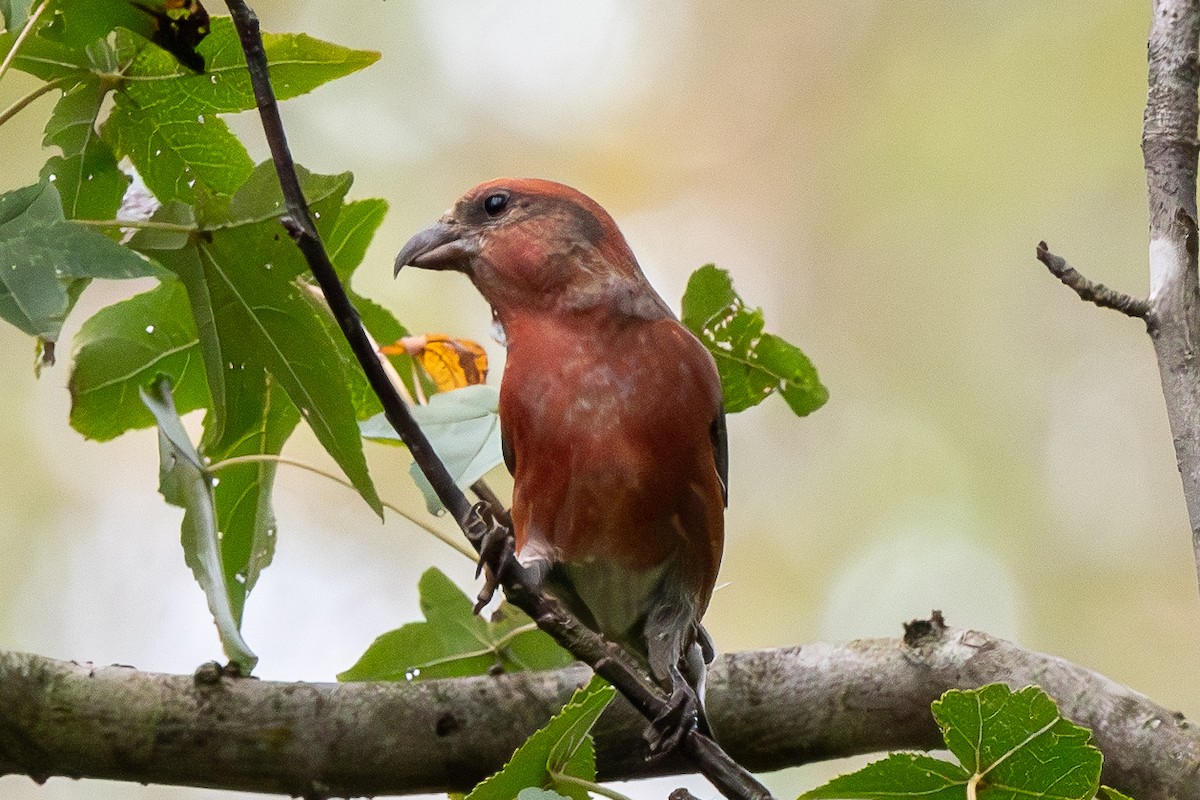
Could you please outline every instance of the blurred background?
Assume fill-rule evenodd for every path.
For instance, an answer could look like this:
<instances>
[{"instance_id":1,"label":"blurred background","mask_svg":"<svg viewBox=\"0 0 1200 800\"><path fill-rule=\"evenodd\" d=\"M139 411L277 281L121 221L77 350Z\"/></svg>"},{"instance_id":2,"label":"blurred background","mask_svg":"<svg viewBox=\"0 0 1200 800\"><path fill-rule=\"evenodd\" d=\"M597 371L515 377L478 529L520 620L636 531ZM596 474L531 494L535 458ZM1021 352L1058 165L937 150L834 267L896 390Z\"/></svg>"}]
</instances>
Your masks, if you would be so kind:
<instances>
[{"instance_id":1,"label":"blurred background","mask_svg":"<svg viewBox=\"0 0 1200 800\"><path fill-rule=\"evenodd\" d=\"M504 354L488 338L489 311L462 276L390 272L398 247L478 181L502 175L546 176L581 188L613 213L658 291L676 308L689 273L708 261L729 269L747 302L764 306L769 329L803 347L832 393L827 407L800 421L776 398L730 420L732 486L724 569L706 622L723 651L899 634L902 622L940 608L951 625L981 629L1089 666L1193 717L1199 715L1200 611L1187 521L1151 345L1139 322L1083 304L1033 259L1039 238L1093 279L1139 295L1147 290L1145 192L1139 141L1145 92L1147 4L1113 0L990 3L778 0L758 3L516 0L359 0L349 4L256 0L265 31L297 31L384 54L376 66L282 106L297 159L316 172L355 172L354 197L386 197L392 209L355 282L360 291L388 305L411 330L467 335L489 344L497 382ZM33 343L7 326L0 334L0 607L0 648L180 673L222 655L202 595L180 557L177 511L156 495L156 437L143 431L103 445L86 441L67 426L68 339L85 315L145 285L93 285L65 331L59 365L33 378ZM400 518L381 524L355 495L316 476L281 467L276 495L279 552L248 602L245 627L263 678L325 681L352 664L376 635L417 617L416 578L434 564L468 587L473 570L463 558ZM11 775L0 780L5 800L234 800L243 794L51 779L44 787ZM47 155L38 144L53 99L45 97L4 126L0 158L3 191L33 182ZM370 464L384 496L423 514L402 452L374 448ZM765 776L781 797L793 796L847 766L835 762ZM636 797L660 797L682 783L706 797L714 793L703 781L674 779L622 787ZM230 119L258 159L266 156L255 116ZM0 108L37 85L19 72L0 81ZM329 461L305 430L287 454L326 466Z\"/></svg>"}]
</instances>

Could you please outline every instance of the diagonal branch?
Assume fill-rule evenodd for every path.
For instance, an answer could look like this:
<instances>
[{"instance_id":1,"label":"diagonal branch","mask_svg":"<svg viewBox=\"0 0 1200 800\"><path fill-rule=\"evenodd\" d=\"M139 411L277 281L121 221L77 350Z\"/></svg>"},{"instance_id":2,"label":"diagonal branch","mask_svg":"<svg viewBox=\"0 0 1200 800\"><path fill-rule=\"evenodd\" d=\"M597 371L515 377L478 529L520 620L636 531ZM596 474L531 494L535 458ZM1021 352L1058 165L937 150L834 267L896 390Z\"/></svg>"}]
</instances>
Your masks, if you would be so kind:
<instances>
[{"instance_id":1,"label":"diagonal branch","mask_svg":"<svg viewBox=\"0 0 1200 800\"><path fill-rule=\"evenodd\" d=\"M1072 267L1061 257L1049 252L1047 243L1043 241L1037 245L1036 257L1056 277L1065 285L1073 290L1084 301L1091 302L1100 307L1114 309L1128 316L1147 320L1151 310L1149 301L1126 294L1089 280Z\"/></svg>"},{"instance_id":2,"label":"diagonal branch","mask_svg":"<svg viewBox=\"0 0 1200 800\"><path fill-rule=\"evenodd\" d=\"M0 774L25 774L39 780L59 775L205 787L311 797L388 795L465 790L500 767L520 743L553 714L588 676L582 668L460 679L386 683L284 683L223 677L216 668L188 676L152 674L125 667L98 667L0 651ZM744 763L765 771L858 754L944 747L929 707L943 692L1003 681L1015 689L1037 683L1056 699L1064 716L1090 729L1104 756L1103 782L1141 800L1195 798L1200 770L1200 729L1140 694L1082 667L976 631L940 627L936 621L911 626L905 638L813 644L721 656L710 671L707 714L724 743ZM691 765L678 755L648 764L640 756L644 721L629 705L618 701L602 715L595 732L600 779L615 780L691 772Z\"/></svg>"},{"instance_id":3,"label":"diagonal branch","mask_svg":"<svg viewBox=\"0 0 1200 800\"><path fill-rule=\"evenodd\" d=\"M397 392L336 275L316 229L301 190L269 77L258 19L243 0L226 0L241 42L263 127L274 161L290 218L285 224L306 259L332 313L380 401L385 414L441 500L478 552L493 521L488 520L460 491ZM578 623L557 600L531 590L523 569L511 555L501 570L506 596L565 648L616 687L649 721L661 717L667 708L668 697L624 651ZM693 729L681 744L699 771L731 800L770 800L769 792L710 738Z\"/></svg>"}]
</instances>

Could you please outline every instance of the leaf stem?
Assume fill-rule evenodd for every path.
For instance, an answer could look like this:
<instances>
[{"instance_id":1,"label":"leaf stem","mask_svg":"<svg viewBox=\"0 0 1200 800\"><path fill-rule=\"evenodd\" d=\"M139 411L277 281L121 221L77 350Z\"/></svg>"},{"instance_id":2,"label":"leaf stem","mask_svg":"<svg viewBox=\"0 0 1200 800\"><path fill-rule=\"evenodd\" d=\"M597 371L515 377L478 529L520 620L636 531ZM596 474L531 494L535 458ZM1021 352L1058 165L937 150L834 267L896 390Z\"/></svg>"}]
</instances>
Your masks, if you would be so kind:
<instances>
[{"instance_id":1,"label":"leaf stem","mask_svg":"<svg viewBox=\"0 0 1200 800\"><path fill-rule=\"evenodd\" d=\"M0 65L0 80L8 69L21 45L36 25L40 16L50 4L50 0L43 0L36 9L30 16L25 25L13 43L11 48Z\"/></svg>"},{"instance_id":2,"label":"leaf stem","mask_svg":"<svg viewBox=\"0 0 1200 800\"><path fill-rule=\"evenodd\" d=\"M310 464L283 456L268 454L256 454L231 457L209 465L205 468L209 472L215 472L230 467L247 464L260 463L274 463L296 467L317 474L357 492L352 483L335 474ZM414 517L395 504L382 500L382 505L442 541L474 562L478 557L469 547L456 536L452 536Z\"/></svg>"},{"instance_id":3,"label":"leaf stem","mask_svg":"<svg viewBox=\"0 0 1200 800\"><path fill-rule=\"evenodd\" d=\"M599 795L615 800L630 800L629 797L594 781L590 781L563 773L551 771L550 775L556 783L566 784L579 787L591 793Z\"/></svg>"},{"instance_id":4,"label":"leaf stem","mask_svg":"<svg viewBox=\"0 0 1200 800\"><path fill-rule=\"evenodd\" d=\"M193 233L200 230L199 226L152 220L123 220L119 219L99 220L75 219L73 222L93 227L99 227L103 228L116 227L136 229L158 230L183 233Z\"/></svg>"},{"instance_id":5,"label":"leaf stem","mask_svg":"<svg viewBox=\"0 0 1200 800\"><path fill-rule=\"evenodd\" d=\"M43 84L31 92L20 98L13 103L0 114L0 125L2 125L37 99L63 85L66 81L66 77L62 77Z\"/></svg>"},{"instance_id":6,"label":"leaf stem","mask_svg":"<svg viewBox=\"0 0 1200 800\"><path fill-rule=\"evenodd\" d=\"M493 642L488 642L475 637L484 646L476 650L459 652L445 656L428 660L416 666L422 669L489 655L499 658L499 651L518 636L524 633L538 630L536 623L531 622L513 629Z\"/></svg>"}]
</instances>

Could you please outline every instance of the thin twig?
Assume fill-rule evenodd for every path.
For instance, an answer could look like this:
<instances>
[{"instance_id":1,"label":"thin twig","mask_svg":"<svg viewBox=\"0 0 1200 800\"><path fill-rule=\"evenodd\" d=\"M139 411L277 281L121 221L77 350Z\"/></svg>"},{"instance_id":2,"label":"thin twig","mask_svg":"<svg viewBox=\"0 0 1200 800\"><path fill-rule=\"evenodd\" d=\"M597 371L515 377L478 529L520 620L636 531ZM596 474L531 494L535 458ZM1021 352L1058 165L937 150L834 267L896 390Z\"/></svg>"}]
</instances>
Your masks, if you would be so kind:
<instances>
[{"instance_id":1,"label":"thin twig","mask_svg":"<svg viewBox=\"0 0 1200 800\"><path fill-rule=\"evenodd\" d=\"M14 102L0 114L0 125L4 124L10 119L40 97L60 87L67 82L67 78L63 77L45 83Z\"/></svg>"},{"instance_id":2,"label":"thin twig","mask_svg":"<svg viewBox=\"0 0 1200 800\"><path fill-rule=\"evenodd\" d=\"M147 230L156 230L189 234L198 232L201 228L197 225L193 225L153 220L118 219L102 220L72 219L72 223L101 228L117 228Z\"/></svg>"},{"instance_id":3,"label":"thin twig","mask_svg":"<svg viewBox=\"0 0 1200 800\"><path fill-rule=\"evenodd\" d=\"M43 0L33 12L28 19L25 25L14 41L11 48L0 65L0 79L6 73L22 44L35 27L40 16L50 4L50 0Z\"/></svg>"},{"instance_id":4,"label":"thin twig","mask_svg":"<svg viewBox=\"0 0 1200 800\"><path fill-rule=\"evenodd\" d=\"M1111 308L1131 317L1147 320L1151 311L1149 300L1139 298L1117 291L1088 279L1072 267L1062 258L1049 252L1046 242L1042 241L1037 246L1036 257L1042 263L1065 285L1073 290L1083 300L1104 308Z\"/></svg>"},{"instance_id":5,"label":"thin twig","mask_svg":"<svg viewBox=\"0 0 1200 800\"><path fill-rule=\"evenodd\" d=\"M233 456L211 464L206 467L207 472L217 472L223 469L239 465L268 463L283 464L308 471L328 479L353 491L357 491L356 487L349 481L338 475L305 462L283 456L264 454ZM397 505L381 498L382 505L451 547L471 560L475 559L476 555L459 537L451 536L413 516Z\"/></svg>"},{"instance_id":6,"label":"thin twig","mask_svg":"<svg viewBox=\"0 0 1200 800\"><path fill-rule=\"evenodd\" d=\"M594 794L609 798L609 800L632 800L627 796L594 781L587 781L562 772L552 772L551 776L556 783L577 787L590 794Z\"/></svg>"},{"instance_id":7,"label":"thin twig","mask_svg":"<svg viewBox=\"0 0 1200 800\"><path fill-rule=\"evenodd\" d=\"M301 190L269 77L258 20L243 0L226 0L241 42L259 112L289 214L283 222L306 259L340 327L384 409L385 414L444 504L476 550L480 549L490 525L469 502L444 467L381 366L377 354L345 292L321 242ZM511 556L502 568L505 595L570 652L615 686L649 720L659 719L668 707L668 697L623 650L577 622L556 599L530 589L522 566ZM728 798L740 800L766 800L770 793L708 737L693 729L684 739L683 748L701 772Z\"/></svg>"}]
</instances>

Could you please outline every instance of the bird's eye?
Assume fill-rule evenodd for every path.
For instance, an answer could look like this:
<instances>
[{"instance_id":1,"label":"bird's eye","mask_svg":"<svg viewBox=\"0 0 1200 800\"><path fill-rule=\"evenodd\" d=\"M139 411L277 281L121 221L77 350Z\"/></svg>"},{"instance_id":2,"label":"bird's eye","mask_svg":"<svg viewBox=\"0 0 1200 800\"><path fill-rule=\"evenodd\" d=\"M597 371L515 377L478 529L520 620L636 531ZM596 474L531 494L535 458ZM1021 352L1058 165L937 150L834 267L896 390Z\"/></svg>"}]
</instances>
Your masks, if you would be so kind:
<instances>
[{"instance_id":1,"label":"bird's eye","mask_svg":"<svg viewBox=\"0 0 1200 800\"><path fill-rule=\"evenodd\" d=\"M483 203L483 207L486 213L491 217L495 217L502 213L507 207L509 199L509 195L505 193L496 193L488 196Z\"/></svg>"}]
</instances>

